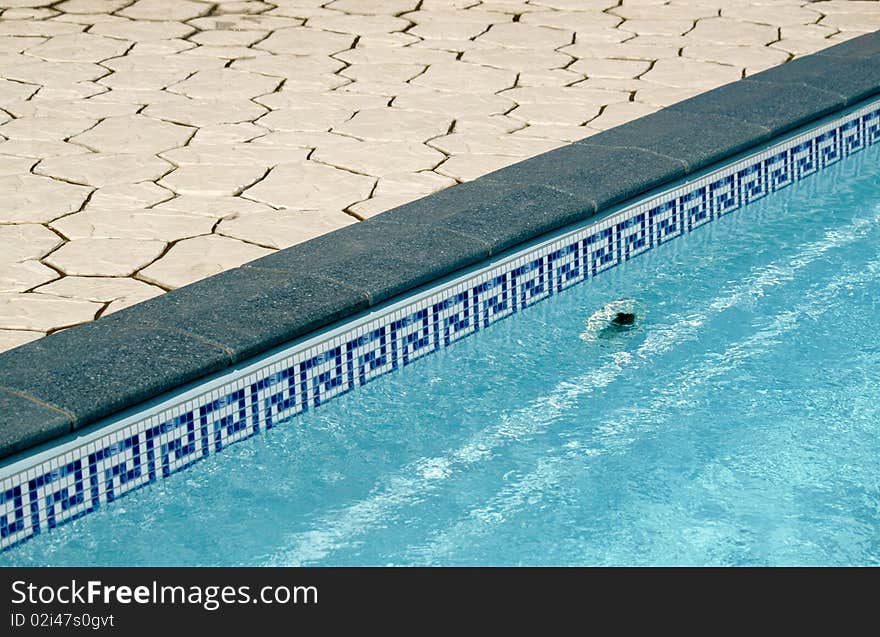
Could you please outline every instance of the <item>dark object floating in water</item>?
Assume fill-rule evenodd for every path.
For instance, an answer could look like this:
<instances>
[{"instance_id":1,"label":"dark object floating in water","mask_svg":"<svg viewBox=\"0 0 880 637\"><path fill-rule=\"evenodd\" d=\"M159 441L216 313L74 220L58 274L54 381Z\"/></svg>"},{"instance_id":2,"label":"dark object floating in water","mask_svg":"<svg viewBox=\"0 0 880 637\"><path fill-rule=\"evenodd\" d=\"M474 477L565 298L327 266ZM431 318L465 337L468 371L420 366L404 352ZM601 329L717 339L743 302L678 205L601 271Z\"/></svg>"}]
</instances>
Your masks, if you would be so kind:
<instances>
[{"instance_id":1,"label":"dark object floating in water","mask_svg":"<svg viewBox=\"0 0 880 637\"><path fill-rule=\"evenodd\" d=\"M635 321L635 314L631 313L623 312L618 312L615 317L611 320L611 324L617 326L632 326Z\"/></svg>"}]
</instances>

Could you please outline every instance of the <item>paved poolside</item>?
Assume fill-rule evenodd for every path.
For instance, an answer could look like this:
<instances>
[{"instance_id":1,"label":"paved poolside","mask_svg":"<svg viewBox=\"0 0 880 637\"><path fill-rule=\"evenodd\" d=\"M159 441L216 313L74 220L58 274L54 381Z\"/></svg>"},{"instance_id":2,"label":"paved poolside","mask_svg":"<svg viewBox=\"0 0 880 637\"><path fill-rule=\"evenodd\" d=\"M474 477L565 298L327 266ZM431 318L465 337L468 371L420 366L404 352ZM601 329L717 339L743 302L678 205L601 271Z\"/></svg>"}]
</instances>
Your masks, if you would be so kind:
<instances>
[{"instance_id":1,"label":"paved poolside","mask_svg":"<svg viewBox=\"0 0 880 637\"><path fill-rule=\"evenodd\" d=\"M641 116L695 94L880 27L879 1L708 0L663 2L656 0L299 0L212 2L169 0L0 0L0 295L0 351L105 314L381 212L411 200Z\"/></svg>"}]
</instances>

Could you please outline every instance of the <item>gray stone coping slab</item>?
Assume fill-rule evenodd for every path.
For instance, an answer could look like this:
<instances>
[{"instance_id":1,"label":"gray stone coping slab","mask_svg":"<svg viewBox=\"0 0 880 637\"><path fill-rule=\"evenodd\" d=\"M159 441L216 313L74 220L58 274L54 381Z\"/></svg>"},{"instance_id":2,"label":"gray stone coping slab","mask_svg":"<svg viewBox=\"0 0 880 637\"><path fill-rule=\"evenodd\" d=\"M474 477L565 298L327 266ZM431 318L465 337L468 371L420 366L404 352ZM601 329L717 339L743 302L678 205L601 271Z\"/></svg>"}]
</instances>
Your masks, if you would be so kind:
<instances>
[{"instance_id":1,"label":"gray stone coping slab","mask_svg":"<svg viewBox=\"0 0 880 637\"><path fill-rule=\"evenodd\" d=\"M702 94L651 115L446 190L147 301L94 322L65 330L0 354L0 459L8 457L247 359L544 234L588 218L608 208L742 152L880 92L880 33L872 33Z\"/></svg>"}]
</instances>

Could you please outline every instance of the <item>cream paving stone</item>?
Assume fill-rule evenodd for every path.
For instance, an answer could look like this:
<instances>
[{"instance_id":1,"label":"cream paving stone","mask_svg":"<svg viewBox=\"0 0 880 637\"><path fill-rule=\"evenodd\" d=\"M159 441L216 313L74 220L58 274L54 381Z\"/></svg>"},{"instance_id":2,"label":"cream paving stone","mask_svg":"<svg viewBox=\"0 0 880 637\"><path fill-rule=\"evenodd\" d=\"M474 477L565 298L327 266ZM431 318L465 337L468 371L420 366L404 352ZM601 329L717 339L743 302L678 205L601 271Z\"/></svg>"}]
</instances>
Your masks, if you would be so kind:
<instances>
[{"instance_id":1,"label":"cream paving stone","mask_svg":"<svg viewBox=\"0 0 880 637\"><path fill-rule=\"evenodd\" d=\"M189 142L189 146L206 145L232 144L250 141L267 133L265 129L249 122L243 122L235 124L223 124L207 125L199 127L195 135Z\"/></svg>"},{"instance_id":2,"label":"cream paving stone","mask_svg":"<svg viewBox=\"0 0 880 637\"><path fill-rule=\"evenodd\" d=\"M33 158L18 157L9 155L0 155L0 176L4 176L28 173L32 167L37 161Z\"/></svg>"},{"instance_id":3,"label":"cream paving stone","mask_svg":"<svg viewBox=\"0 0 880 637\"><path fill-rule=\"evenodd\" d=\"M223 15L214 15L188 20L186 23L204 31L211 30L244 30L273 31L285 28L301 26L304 20L295 18L267 15L237 15L225 14Z\"/></svg>"},{"instance_id":4,"label":"cream paving stone","mask_svg":"<svg viewBox=\"0 0 880 637\"><path fill-rule=\"evenodd\" d=\"M348 206L368 198L376 180L372 177L341 170L332 166L313 162L303 162L292 164L286 164L272 169L266 178L244 192L244 197L278 207L302 210L343 210Z\"/></svg>"},{"instance_id":5,"label":"cream paving stone","mask_svg":"<svg viewBox=\"0 0 880 637\"><path fill-rule=\"evenodd\" d=\"M110 312L132 304L152 298L163 293L163 289L135 279L119 277L89 277L67 276L41 286L34 291L41 295L112 304L101 314L106 315Z\"/></svg>"},{"instance_id":6,"label":"cream paving stone","mask_svg":"<svg viewBox=\"0 0 880 637\"><path fill-rule=\"evenodd\" d=\"M281 80L272 77L230 69L200 71L184 81L169 87L168 91L187 95L193 98L212 99L235 98L248 98L273 92L279 85Z\"/></svg>"},{"instance_id":7,"label":"cream paving stone","mask_svg":"<svg viewBox=\"0 0 880 637\"><path fill-rule=\"evenodd\" d=\"M292 55L283 54L237 60L230 65L233 69L277 77L292 79L298 84L323 84L327 82L327 76L331 76L345 67L345 63L331 58L326 55Z\"/></svg>"},{"instance_id":8,"label":"cream paving stone","mask_svg":"<svg viewBox=\"0 0 880 637\"><path fill-rule=\"evenodd\" d=\"M46 223L59 217L79 209L92 189L88 187L65 183L45 177L28 174L0 177L0 190L3 194L3 204L0 208L0 223Z\"/></svg>"},{"instance_id":9,"label":"cream paving stone","mask_svg":"<svg viewBox=\"0 0 880 637\"><path fill-rule=\"evenodd\" d=\"M516 84L521 87L537 87L541 86L560 87L566 87L578 82L584 80L584 75L563 69L554 69L542 71L525 71L520 73Z\"/></svg>"},{"instance_id":10,"label":"cream paving stone","mask_svg":"<svg viewBox=\"0 0 880 637\"><path fill-rule=\"evenodd\" d=\"M136 20L172 20L183 21L198 17L211 11L211 5L190 0L138 0L131 5L119 11L118 14Z\"/></svg>"},{"instance_id":11,"label":"cream paving stone","mask_svg":"<svg viewBox=\"0 0 880 637\"><path fill-rule=\"evenodd\" d=\"M109 36L132 41L141 42L157 40L165 40L185 37L196 32L195 28L179 22L169 21L137 21L121 18L111 21L101 22L89 29L90 33Z\"/></svg>"},{"instance_id":12,"label":"cream paving stone","mask_svg":"<svg viewBox=\"0 0 880 637\"><path fill-rule=\"evenodd\" d=\"M328 108L341 107L350 108L354 111L385 106L389 100L378 96L344 93L336 91L330 92L316 92L305 90L287 90L283 89L277 92L254 98L255 102L266 106L272 109L289 108Z\"/></svg>"},{"instance_id":13,"label":"cream paving stone","mask_svg":"<svg viewBox=\"0 0 880 637\"><path fill-rule=\"evenodd\" d=\"M579 42L559 49L560 51L577 58L590 58L628 60L638 60L653 61L665 57L677 57L677 50L659 45L632 44L634 37L629 40L621 42Z\"/></svg>"},{"instance_id":14,"label":"cream paving stone","mask_svg":"<svg viewBox=\"0 0 880 637\"><path fill-rule=\"evenodd\" d=\"M328 145L319 145L310 157L314 161L349 170L358 173L380 177L385 175L403 172L413 172L432 169L444 160L444 155L439 151L429 147L423 143L349 140Z\"/></svg>"},{"instance_id":15,"label":"cream paving stone","mask_svg":"<svg viewBox=\"0 0 880 637\"><path fill-rule=\"evenodd\" d=\"M88 33L77 33L53 37L44 43L28 49L28 54L50 61L87 62L96 62L118 56L123 55L132 44L131 42Z\"/></svg>"},{"instance_id":16,"label":"cream paving stone","mask_svg":"<svg viewBox=\"0 0 880 637\"><path fill-rule=\"evenodd\" d=\"M38 331L12 330L7 329L0 329L0 352L7 351L24 344L42 337L45 333Z\"/></svg>"},{"instance_id":17,"label":"cream paving stone","mask_svg":"<svg viewBox=\"0 0 880 637\"><path fill-rule=\"evenodd\" d=\"M464 62L438 63L430 66L426 72L413 80L412 84L436 90L463 93L494 93L514 86L516 79L516 74L512 71L492 68Z\"/></svg>"},{"instance_id":18,"label":"cream paving stone","mask_svg":"<svg viewBox=\"0 0 880 637\"><path fill-rule=\"evenodd\" d=\"M203 59L215 61L222 61L224 66L233 60L267 57L272 55L268 52L248 47L238 46L222 46L203 45L184 51L179 54L182 57L188 57L194 59Z\"/></svg>"},{"instance_id":19,"label":"cream paving stone","mask_svg":"<svg viewBox=\"0 0 880 637\"><path fill-rule=\"evenodd\" d=\"M127 117L117 117L105 119L89 130L73 138L72 141L100 152L128 152L133 153L150 152L154 153L184 145L195 132L194 128L171 123L139 115Z\"/></svg>"},{"instance_id":20,"label":"cream paving stone","mask_svg":"<svg viewBox=\"0 0 880 637\"><path fill-rule=\"evenodd\" d=\"M213 30L200 32L190 37L190 41L194 42L201 45L218 46L241 46L246 47L263 39L268 35L268 31L236 30Z\"/></svg>"},{"instance_id":21,"label":"cream paving stone","mask_svg":"<svg viewBox=\"0 0 880 637\"><path fill-rule=\"evenodd\" d=\"M82 31L85 27L75 24L70 24L58 21L42 20L37 21L15 20L10 20L4 21L0 20L0 35L31 36L41 36L50 37L58 35L68 34Z\"/></svg>"},{"instance_id":22,"label":"cream paving stone","mask_svg":"<svg viewBox=\"0 0 880 637\"><path fill-rule=\"evenodd\" d=\"M652 63L641 60L626 60L585 58L575 61L567 70L583 74L588 78L618 78L629 79L638 77L650 69Z\"/></svg>"},{"instance_id":23,"label":"cream paving stone","mask_svg":"<svg viewBox=\"0 0 880 637\"><path fill-rule=\"evenodd\" d=\"M272 250L227 237L212 235L187 239L174 244L162 258L140 271L139 278L169 288L177 288L270 254Z\"/></svg>"},{"instance_id":24,"label":"cream paving stone","mask_svg":"<svg viewBox=\"0 0 880 637\"><path fill-rule=\"evenodd\" d=\"M500 95L458 94L423 89L408 91L396 97L392 103L394 107L411 111L421 111L429 113L443 114L457 119L463 116L471 117L497 115L504 114L516 106L516 102L509 98Z\"/></svg>"},{"instance_id":25,"label":"cream paving stone","mask_svg":"<svg viewBox=\"0 0 880 637\"><path fill-rule=\"evenodd\" d=\"M117 11L130 4L130 0L66 0L54 6L55 8L69 14L92 14L111 13Z\"/></svg>"},{"instance_id":26,"label":"cream paving stone","mask_svg":"<svg viewBox=\"0 0 880 637\"><path fill-rule=\"evenodd\" d=\"M189 49L182 52L159 55L128 55L104 61L102 65L115 71L138 71L151 73L158 71L182 71L190 73L203 70L215 70L223 68L224 63L217 60L184 55Z\"/></svg>"},{"instance_id":27,"label":"cream paving stone","mask_svg":"<svg viewBox=\"0 0 880 637\"><path fill-rule=\"evenodd\" d=\"M647 82L678 88L697 89L707 90L740 79L742 74L741 69L710 62L705 62L681 58L679 59L662 59L657 61L651 69L639 78Z\"/></svg>"},{"instance_id":28,"label":"cream paving stone","mask_svg":"<svg viewBox=\"0 0 880 637\"><path fill-rule=\"evenodd\" d=\"M787 61L789 56L786 52L767 47L724 45L695 45L685 47L682 51L682 57L693 59L730 65L739 68L743 68L752 73L772 67Z\"/></svg>"},{"instance_id":29,"label":"cream paving stone","mask_svg":"<svg viewBox=\"0 0 880 637\"><path fill-rule=\"evenodd\" d=\"M458 133L493 133L500 134L511 133L520 129L527 125L525 122L511 118L505 115L492 115L485 117L465 117L456 119L453 132Z\"/></svg>"},{"instance_id":30,"label":"cream paving stone","mask_svg":"<svg viewBox=\"0 0 880 637\"><path fill-rule=\"evenodd\" d=\"M669 20L639 19L629 19L620 25L619 29L625 31L640 35L682 36L694 28L695 22L689 19Z\"/></svg>"},{"instance_id":31,"label":"cream paving stone","mask_svg":"<svg viewBox=\"0 0 880 637\"><path fill-rule=\"evenodd\" d=\"M9 263L0 262L0 293L13 292L24 292L42 284L53 280L59 277L59 273L36 260L27 260L22 262Z\"/></svg>"},{"instance_id":32,"label":"cream paving stone","mask_svg":"<svg viewBox=\"0 0 880 637\"><path fill-rule=\"evenodd\" d=\"M872 32L880 28L880 15L874 15L859 13L839 13L824 16L819 23L824 26L828 26L843 31L852 31L862 33Z\"/></svg>"},{"instance_id":33,"label":"cream paving stone","mask_svg":"<svg viewBox=\"0 0 880 637\"><path fill-rule=\"evenodd\" d=\"M356 111L349 108L325 108L285 108L272 111L256 120L256 124L274 131L328 131L335 126L341 125L350 120Z\"/></svg>"},{"instance_id":34,"label":"cream paving stone","mask_svg":"<svg viewBox=\"0 0 880 637\"><path fill-rule=\"evenodd\" d=\"M216 220L210 217L169 212L164 210L143 209L135 210L88 210L66 216L49 225L70 240L91 238L112 239L142 239L168 242L210 233Z\"/></svg>"},{"instance_id":35,"label":"cream paving stone","mask_svg":"<svg viewBox=\"0 0 880 637\"><path fill-rule=\"evenodd\" d=\"M150 40L136 41L128 52L125 57L133 57L146 58L151 56L162 57L190 49L196 47L196 44L182 39L170 38L171 39ZM101 64L107 65L108 60Z\"/></svg>"},{"instance_id":36,"label":"cream paving stone","mask_svg":"<svg viewBox=\"0 0 880 637\"><path fill-rule=\"evenodd\" d=\"M0 154L39 159L51 157L88 153L89 150L79 145L60 141L51 141L16 139L0 141Z\"/></svg>"},{"instance_id":37,"label":"cream paving stone","mask_svg":"<svg viewBox=\"0 0 880 637\"><path fill-rule=\"evenodd\" d=\"M69 241L48 256L43 261L69 275L100 276L128 276L155 260L165 249L165 242L153 240L85 238Z\"/></svg>"},{"instance_id":38,"label":"cream paving stone","mask_svg":"<svg viewBox=\"0 0 880 637\"><path fill-rule=\"evenodd\" d=\"M90 81L98 79L108 74L110 70L96 64L81 62L51 62L25 55L20 55L14 60L10 60L6 63L0 64L0 76L17 81L45 86L60 85L67 85L75 82Z\"/></svg>"},{"instance_id":39,"label":"cream paving stone","mask_svg":"<svg viewBox=\"0 0 880 637\"><path fill-rule=\"evenodd\" d=\"M684 36L687 40L694 42L721 44L766 45L778 39L778 28L773 26L744 22L723 17L717 18L708 18L698 21L693 29Z\"/></svg>"},{"instance_id":40,"label":"cream paving stone","mask_svg":"<svg viewBox=\"0 0 880 637\"><path fill-rule=\"evenodd\" d=\"M268 109L257 104L247 99L192 99L194 100L171 101L148 106L141 113L152 118L195 127L202 127L223 124L233 124L252 121L267 113Z\"/></svg>"},{"instance_id":41,"label":"cream paving stone","mask_svg":"<svg viewBox=\"0 0 880 637\"><path fill-rule=\"evenodd\" d=\"M156 180L174 168L172 164L151 154L90 153L85 155L78 155L52 158L41 161L33 171L35 173L74 183L99 187L111 185Z\"/></svg>"},{"instance_id":42,"label":"cream paving stone","mask_svg":"<svg viewBox=\"0 0 880 637\"><path fill-rule=\"evenodd\" d=\"M39 85L22 83L23 82L15 82L0 78L0 103L5 104L22 100L26 100L37 91L41 87Z\"/></svg>"},{"instance_id":43,"label":"cream paving stone","mask_svg":"<svg viewBox=\"0 0 880 637\"><path fill-rule=\"evenodd\" d=\"M217 197L193 195L181 195L153 207L157 210L174 211L188 214L205 216L214 219L232 216L239 216L269 211L271 207L264 204L239 197Z\"/></svg>"},{"instance_id":44,"label":"cream paving stone","mask_svg":"<svg viewBox=\"0 0 880 637\"><path fill-rule=\"evenodd\" d=\"M326 8L350 14L371 15L395 15L409 11L413 11L420 4L419 0L335 0L325 5Z\"/></svg>"},{"instance_id":45,"label":"cream paving stone","mask_svg":"<svg viewBox=\"0 0 880 637\"><path fill-rule=\"evenodd\" d=\"M173 69L148 69L118 70L98 81L102 85L114 89L159 90L184 80L191 74L189 70Z\"/></svg>"},{"instance_id":46,"label":"cream paving stone","mask_svg":"<svg viewBox=\"0 0 880 637\"><path fill-rule=\"evenodd\" d=\"M599 132L598 130L592 129L585 126L558 124L533 124L513 132L513 136L518 137L526 137L553 140L567 142L574 142Z\"/></svg>"},{"instance_id":47,"label":"cream paving stone","mask_svg":"<svg viewBox=\"0 0 880 637\"><path fill-rule=\"evenodd\" d=\"M463 154L451 157L443 164L434 170L438 173L449 176L460 181L470 181L479 177L517 162L523 159L518 157L493 155L471 155Z\"/></svg>"},{"instance_id":48,"label":"cream paving stone","mask_svg":"<svg viewBox=\"0 0 880 637\"><path fill-rule=\"evenodd\" d=\"M340 71L340 75L358 81L372 81L405 82L424 72L427 66L422 64L388 63L379 63L377 64L353 64Z\"/></svg>"},{"instance_id":49,"label":"cream paving stone","mask_svg":"<svg viewBox=\"0 0 880 637\"><path fill-rule=\"evenodd\" d=\"M286 163L294 163L305 161L309 152L309 148L292 148L277 146L242 143L231 145L192 145L164 152L160 156L179 166L198 165L259 167L264 169L269 167Z\"/></svg>"},{"instance_id":50,"label":"cream paving stone","mask_svg":"<svg viewBox=\"0 0 880 637\"><path fill-rule=\"evenodd\" d=\"M452 123L452 118L442 115L391 108L361 110L346 122L333 128L336 132L366 140L383 141L407 141L413 139L426 140L448 132Z\"/></svg>"},{"instance_id":51,"label":"cream paving stone","mask_svg":"<svg viewBox=\"0 0 880 637\"><path fill-rule=\"evenodd\" d=\"M279 54L303 55L330 54L351 48L355 40L355 35L338 33L303 27L295 27L296 28L281 29L274 32L265 40L255 45L256 48Z\"/></svg>"},{"instance_id":52,"label":"cream paving stone","mask_svg":"<svg viewBox=\"0 0 880 637\"><path fill-rule=\"evenodd\" d=\"M704 92L705 88L699 87L683 88L660 85L653 85L648 82L644 82L645 87L638 89L635 95L635 101L658 106L665 107Z\"/></svg>"},{"instance_id":53,"label":"cream paving stone","mask_svg":"<svg viewBox=\"0 0 880 637\"><path fill-rule=\"evenodd\" d=\"M521 105L526 104L575 104L603 105L617 101L628 101L628 93L623 91L592 89L577 85L569 87L550 88L546 87L520 87L504 91L500 94L509 98Z\"/></svg>"},{"instance_id":54,"label":"cream paving stone","mask_svg":"<svg viewBox=\"0 0 880 637\"><path fill-rule=\"evenodd\" d=\"M22 52L47 40L45 38L34 36L0 36L0 54Z\"/></svg>"},{"instance_id":55,"label":"cream paving stone","mask_svg":"<svg viewBox=\"0 0 880 637\"><path fill-rule=\"evenodd\" d=\"M31 98L36 101L42 100L57 101L62 100L83 99L98 95L108 91L107 87L91 82L74 82L65 84L54 84L50 86L44 86Z\"/></svg>"},{"instance_id":56,"label":"cream paving stone","mask_svg":"<svg viewBox=\"0 0 880 637\"><path fill-rule=\"evenodd\" d=\"M342 211L330 211L274 210L266 212L224 219L218 226L216 232L221 235L276 249L281 249L297 244L339 228L356 223L356 219Z\"/></svg>"},{"instance_id":57,"label":"cream paving stone","mask_svg":"<svg viewBox=\"0 0 880 637\"><path fill-rule=\"evenodd\" d=\"M778 3L770 3L762 5L740 5L733 7L721 6L721 16L739 20L777 26L810 24L818 21L818 17L816 10L811 9L809 3L805 6L787 5L782 5Z\"/></svg>"},{"instance_id":58,"label":"cream paving stone","mask_svg":"<svg viewBox=\"0 0 880 637\"><path fill-rule=\"evenodd\" d=\"M524 24L542 26L583 33L592 31L598 27L603 29L616 27L623 22L623 18L615 15L597 10L575 11L554 10L550 11L544 10L538 10L525 13L521 15L519 22Z\"/></svg>"},{"instance_id":59,"label":"cream paving stone","mask_svg":"<svg viewBox=\"0 0 880 637\"><path fill-rule=\"evenodd\" d=\"M140 183L122 183L102 187L93 192L86 205L86 210L113 210L150 207L175 197L172 192L151 182L142 182Z\"/></svg>"},{"instance_id":60,"label":"cream paving stone","mask_svg":"<svg viewBox=\"0 0 880 637\"><path fill-rule=\"evenodd\" d=\"M623 102L611 104L605 107L600 115L588 122L588 127L600 130L607 130L630 121L657 111L660 107L640 102Z\"/></svg>"},{"instance_id":61,"label":"cream paving stone","mask_svg":"<svg viewBox=\"0 0 880 637\"><path fill-rule=\"evenodd\" d=\"M226 196L237 195L263 177L267 170L264 166L219 164L193 164L181 166L163 178L157 183L179 194L199 194L213 196Z\"/></svg>"},{"instance_id":62,"label":"cream paving stone","mask_svg":"<svg viewBox=\"0 0 880 637\"><path fill-rule=\"evenodd\" d=\"M417 24L407 32L427 40L436 39L459 40L467 40L475 38L486 31L491 25L512 22L512 16L497 12L487 13L481 13L477 11L446 12L422 11L415 11L401 16Z\"/></svg>"},{"instance_id":63,"label":"cream paving stone","mask_svg":"<svg viewBox=\"0 0 880 637\"><path fill-rule=\"evenodd\" d=\"M551 9L577 11L590 11L597 10L602 11L614 7L619 3L612 0L529 0L529 4L545 7Z\"/></svg>"},{"instance_id":64,"label":"cream paving stone","mask_svg":"<svg viewBox=\"0 0 880 637\"><path fill-rule=\"evenodd\" d=\"M7 225L0 225L0 263L14 263L30 259L40 259L62 243L62 239L55 233L40 224L26 223Z\"/></svg>"},{"instance_id":65,"label":"cream paving stone","mask_svg":"<svg viewBox=\"0 0 880 637\"><path fill-rule=\"evenodd\" d=\"M465 52L461 59L465 62L517 71L544 70L563 68L572 62L572 57L554 50L546 50L514 49L502 47L479 49Z\"/></svg>"},{"instance_id":66,"label":"cream paving stone","mask_svg":"<svg viewBox=\"0 0 880 637\"><path fill-rule=\"evenodd\" d=\"M341 13L336 15L326 14L310 18L308 22L309 27L328 31L346 33L358 35L367 35L381 33L390 33L403 30L411 25L410 21L389 15L354 15Z\"/></svg>"},{"instance_id":67,"label":"cream paving stone","mask_svg":"<svg viewBox=\"0 0 880 637\"><path fill-rule=\"evenodd\" d=\"M670 4L659 2L634 3L624 2L619 6L615 6L609 9L608 13L630 19L659 20L671 20L686 19L695 21L699 19L719 16L720 9L715 2L703 2L699 3L689 2Z\"/></svg>"},{"instance_id":68,"label":"cream paving stone","mask_svg":"<svg viewBox=\"0 0 880 637\"><path fill-rule=\"evenodd\" d=\"M409 47L373 46L365 48L362 37L358 42L357 47L334 54L334 58L352 64L393 64L402 63L431 65L440 62L454 62L457 56L452 52Z\"/></svg>"},{"instance_id":69,"label":"cream paving stone","mask_svg":"<svg viewBox=\"0 0 880 637\"><path fill-rule=\"evenodd\" d=\"M453 156L462 154L475 155L491 155L521 157L533 156L553 149L559 146L559 143L522 137L518 138L509 135L469 134L456 133L432 140L427 144Z\"/></svg>"},{"instance_id":70,"label":"cream paving stone","mask_svg":"<svg viewBox=\"0 0 880 637\"><path fill-rule=\"evenodd\" d=\"M11 330L24 330L45 332L71 326L93 320L98 311L102 309L102 304L87 301L34 294L10 293L1 293L0 298L0 331Z\"/></svg>"},{"instance_id":71,"label":"cream paving stone","mask_svg":"<svg viewBox=\"0 0 880 637\"><path fill-rule=\"evenodd\" d=\"M131 115L136 113L136 106L132 105L96 101L88 99L65 99L61 100L41 99L33 99L4 105L5 110L20 118L46 117L53 118L79 117L91 119L95 121L108 117Z\"/></svg>"},{"instance_id":72,"label":"cream paving stone","mask_svg":"<svg viewBox=\"0 0 880 637\"><path fill-rule=\"evenodd\" d=\"M124 104L133 104L138 105L142 108L147 105L170 102L179 102L183 99L188 99L183 96L162 90L115 89L111 90L89 98L91 101Z\"/></svg>"},{"instance_id":73,"label":"cream paving stone","mask_svg":"<svg viewBox=\"0 0 880 637\"><path fill-rule=\"evenodd\" d=\"M521 105L509 113L509 117L530 124L556 124L579 125L584 124L598 115L603 105L595 104L588 104L549 102L547 103L531 103Z\"/></svg>"}]
</instances>

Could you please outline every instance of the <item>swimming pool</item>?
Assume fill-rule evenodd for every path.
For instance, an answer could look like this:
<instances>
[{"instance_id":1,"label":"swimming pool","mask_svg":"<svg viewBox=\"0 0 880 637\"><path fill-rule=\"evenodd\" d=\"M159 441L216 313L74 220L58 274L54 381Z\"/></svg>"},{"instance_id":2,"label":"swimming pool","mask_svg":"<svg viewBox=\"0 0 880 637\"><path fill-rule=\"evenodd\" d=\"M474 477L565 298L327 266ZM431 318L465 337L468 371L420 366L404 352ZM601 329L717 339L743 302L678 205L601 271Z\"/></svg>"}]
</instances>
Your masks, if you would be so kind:
<instances>
[{"instance_id":1,"label":"swimming pool","mask_svg":"<svg viewBox=\"0 0 880 637\"><path fill-rule=\"evenodd\" d=\"M248 565L733 564L875 564L880 562L880 435L880 335L874 326L880 293L880 146L875 146L789 187L551 297L411 365L276 426L271 434L225 448L222 453L3 554L7 564L101 565L193 564ZM623 300L638 316L631 330L597 330L603 311Z\"/></svg>"}]
</instances>

